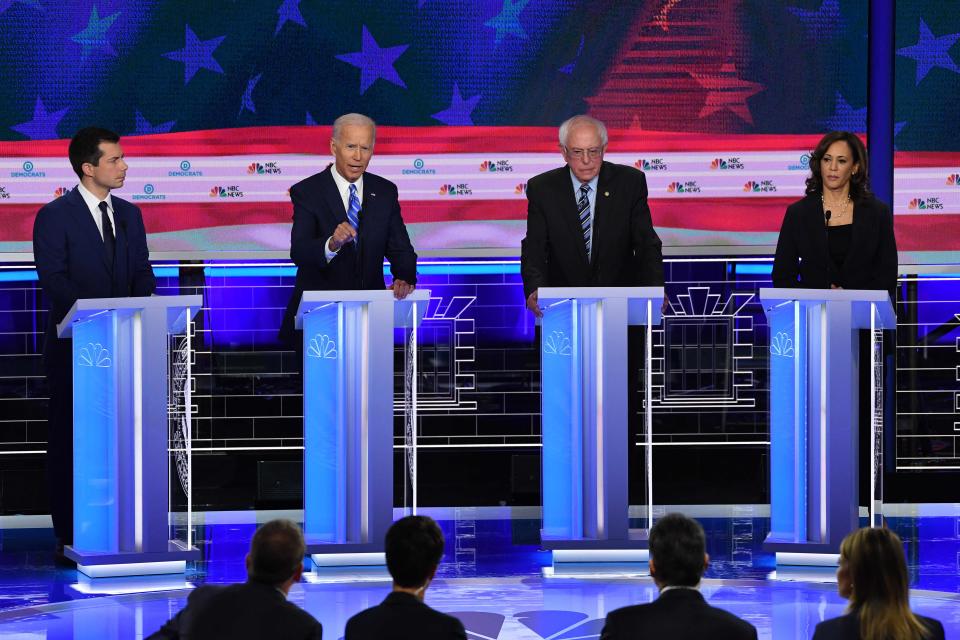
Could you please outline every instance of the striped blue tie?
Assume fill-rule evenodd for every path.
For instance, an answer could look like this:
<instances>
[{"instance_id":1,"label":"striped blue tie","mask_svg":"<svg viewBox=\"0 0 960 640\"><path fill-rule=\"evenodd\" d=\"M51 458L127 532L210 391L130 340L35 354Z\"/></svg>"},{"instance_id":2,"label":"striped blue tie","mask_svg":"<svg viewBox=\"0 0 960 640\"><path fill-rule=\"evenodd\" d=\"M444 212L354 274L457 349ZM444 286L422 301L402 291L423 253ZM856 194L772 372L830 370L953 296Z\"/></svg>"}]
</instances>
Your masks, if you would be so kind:
<instances>
[{"instance_id":1,"label":"striped blue tie","mask_svg":"<svg viewBox=\"0 0 960 640\"><path fill-rule=\"evenodd\" d=\"M349 189L349 204L347 214L348 222L357 230L359 230L359 215L361 207L357 192L356 184L350 184Z\"/></svg>"},{"instance_id":2,"label":"striped blue tie","mask_svg":"<svg viewBox=\"0 0 960 640\"><path fill-rule=\"evenodd\" d=\"M578 206L578 212L588 258L591 256L592 241L591 216L588 194L591 188L589 184L582 184L579 191Z\"/></svg>"}]
</instances>

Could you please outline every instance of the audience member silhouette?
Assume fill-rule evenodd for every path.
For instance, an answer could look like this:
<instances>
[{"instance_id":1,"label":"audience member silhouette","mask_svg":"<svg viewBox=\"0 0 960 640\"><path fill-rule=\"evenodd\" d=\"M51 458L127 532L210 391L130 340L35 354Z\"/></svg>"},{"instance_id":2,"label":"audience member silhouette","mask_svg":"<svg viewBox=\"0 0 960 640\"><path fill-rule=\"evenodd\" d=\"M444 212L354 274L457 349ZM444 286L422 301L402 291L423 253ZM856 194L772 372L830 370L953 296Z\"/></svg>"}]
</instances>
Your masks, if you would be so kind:
<instances>
[{"instance_id":1,"label":"audience member silhouette","mask_svg":"<svg viewBox=\"0 0 960 640\"><path fill-rule=\"evenodd\" d=\"M894 532L885 528L862 528L848 535L841 543L840 562L837 572L838 593L850 601L845 615L818 623L813 637L816 640L943 640L945 631L939 621L914 614L909 607L909 582L902 542Z\"/></svg>"},{"instance_id":2,"label":"audience member silhouette","mask_svg":"<svg viewBox=\"0 0 960 640\"><path fill-rule=\"evenodd\" d=\"M382 603L357 614L347 622L344 640L466 640L465 628L457 618L435 611L423 602L424 594L433 579L443 554L444 544L443 534L434 520L425 516L408 516L394 523L386 533L385 548L387 567L393 579L392 591Z\"/></svg>"},{"instance_id":3,"label":"audience member silhouette","mask_svg":"<svg viewBox=\"0 0 960 640\"><path fill-rule=\"evenodd\" d=\"M305 552L305 542L300 528L291 521L280 519L268 522L260 527L253 536L250 551L246 556L247 582L228 586L203 585L191 592L186 607L148 639L258 640L279 638L321 640L323 627L310 614L287 601L286 597L292 585L300 580Z\"/></svg>"},{"instance_id":4,"label":"audience member silhouette","mask_svg":"<svg viewBox=\"0 0 960 640\"><path fill-rule=\"evenodd\" d=\"M705 549L705 534L698 522L679 513L671 513L658 520L652 528L649 535L650 573L660 591L659 597L653 603L629 606L608 613L600 640L642 639L695 640L755 640L758 634L752 625L721 609L708 605L699 590L701 578L710 561Z\"/></svg>"}]
</instances>

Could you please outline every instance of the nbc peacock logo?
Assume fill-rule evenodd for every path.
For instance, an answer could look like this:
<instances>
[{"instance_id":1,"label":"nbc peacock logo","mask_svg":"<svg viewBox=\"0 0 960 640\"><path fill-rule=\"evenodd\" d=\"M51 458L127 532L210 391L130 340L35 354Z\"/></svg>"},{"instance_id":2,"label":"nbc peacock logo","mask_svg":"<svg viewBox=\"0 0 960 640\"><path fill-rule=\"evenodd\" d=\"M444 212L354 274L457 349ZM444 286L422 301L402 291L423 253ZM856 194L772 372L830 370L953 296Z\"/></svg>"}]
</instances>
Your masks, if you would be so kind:
<instances>
[{"instance_id":1,"label":"nbc peacock logo","mask_svg":"<svg viewBox=\"0 0 960 640\"><path fill-rule=\"evenodd\" d=\"M635 161L634 167L643 171L663 171L669 169L663 158L644 159L642 158Z\"/></svg>"},{"instance_id":2,"label":"nbc peacock logo","mask_svg":"<svg viewBox=\"0 0 960 640\"><path fill-rule=\"evenodd\" d=\"M57 188L54 192L54 197L57 198L61 197L67 194L71 188L62 186Z\"/></svg>"},{"instance_id":3,"label":"nbc peacock logo","mask_svg":"<svg viewBox=\"0 0 960 640\"><path fill-rule=\"evenodd\" d=\"M726 158L715 158L710 162L710 170L743 170L745 167L741 157L730 157Z\"/></svg>"},{"instance_id":4,"label":"nbc peacock logo","mask_svg":"<svg viewBox=\"0 0 960 640\"><path fill-rule=\"evenodd\" d=\"M930 197L926 198L912 198L908 204L908 209L913 210L942 210L944 206L939 197Z\"/></svg>"},{"instance_id":5,"label":"nbc peacock logo","mask_svg":"<svg viewBox=\"0 0 960 640\"><path fill-rule=\"evenodd\" d=\"M282 170L279 166L277 162L267 162L263 163L259 162L253 162L248 165L247 170L247 175L264 175L268 174L273 175L277 175L282 174Z\"/></svg>"},{"instance_id":6,"label":"nbc peacock logo","mask_svg":"<svg viewBox=\"0 0 960 640\"><path fill-rule=\"evenodd\" d=\"M439 193L440 195L459 196L468 195L472 194L472 190L467 183L454 184L445 184L440 186Z\"/></svg>"},{"instance_id":7,"label":"nbc peacock logo","mask_svg":"<svg viewBox=\"0 0 960 640\"><path fill-rule=\"evenodd\" d=\"M513 167L508 160L498 160L494 161L486 160L480 164L479 169L480 172L513 172Z\"/></svg>"},{"instance_id":8,"label":"nbc peacock logo","mask_svg":"<svg viewBox=\"0 0 960 640\"><path fill-rule=\"evenodd\" d=\"M951 186L960 186L960 174L949 174L946 179L946 185Z\"/></svg>"},{"instance_id":9,"label":"nbc peacock logo","mask_svg":"<svg viewBox=\"0 0 960 640\"><path fill-rule=\"evenodd\" d=\"M749 181L743 185L743 192L760 192L760 186L757 182L753 181Z\"/></svg>"},{"instance_id":10,"label":"nbc peacock logo","mask_svg":"<svg viewBox=\"0 0 960 640\"><path fill-rule=\"evenodd\" d=\"M701 191L701 189L697 182L693 180L683 181L685 182L674 181L667 185L667 192L672 193L697 193Z\"/></svg>"},{"instance_id":11,"label":"nbc peacock logo","mask_svg":"<svg viewBox=\"0 0 960 640\"><path fill-rule=\"evenodd\" d=\"M526 193L527 186L527 182L522 182L516 185L514 193L517 195L522 195Z\"/></svg>"}]
</instances>

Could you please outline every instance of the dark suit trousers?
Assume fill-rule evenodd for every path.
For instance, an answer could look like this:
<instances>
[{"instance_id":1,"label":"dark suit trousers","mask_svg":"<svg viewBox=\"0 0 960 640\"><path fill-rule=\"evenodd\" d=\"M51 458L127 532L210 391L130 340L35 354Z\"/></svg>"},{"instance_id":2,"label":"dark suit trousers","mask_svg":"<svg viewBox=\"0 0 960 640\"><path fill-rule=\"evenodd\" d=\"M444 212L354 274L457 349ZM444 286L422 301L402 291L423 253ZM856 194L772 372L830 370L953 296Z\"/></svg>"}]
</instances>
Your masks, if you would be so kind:
<instances>
[{"instance_id":1,"label":"dark suit trousers","mask_svg":"<svg viewBox=\"0 0 960 640\"><path fill-rule=\"evenodd\" d=\"M49 391L47 451L47 475L51 514L55 534L59 542L66 545L73 543L73 396L72 341L51 339L48 334L47 339L55 344L45 347L44 361Z\"/></svg>"}]
</instances>

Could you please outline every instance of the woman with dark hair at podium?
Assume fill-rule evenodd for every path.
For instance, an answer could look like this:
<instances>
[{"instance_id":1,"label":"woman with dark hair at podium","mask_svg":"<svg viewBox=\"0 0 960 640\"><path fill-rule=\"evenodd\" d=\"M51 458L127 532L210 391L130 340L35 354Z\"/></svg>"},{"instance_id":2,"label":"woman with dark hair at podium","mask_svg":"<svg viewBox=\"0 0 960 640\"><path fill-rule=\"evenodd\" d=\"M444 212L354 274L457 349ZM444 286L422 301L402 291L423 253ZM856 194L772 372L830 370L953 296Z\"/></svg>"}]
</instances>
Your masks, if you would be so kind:
<instances>
[{"instance_id":1,"label":"woman with dark hair at podium","mask_svg":"<svg viewBox=\"0 0 960 640\"><path fill-rule=\"evenodd\" d=\"M895 309L898 268L898 260L892 212L888 206L874 197L869 189L868 158L862 141L853 133L835 131L824 136L811 154L809 163L811 174L806 181L806 196L788 207L781 227L771 277L775 288L886 290ZM861 365L859 369L859 505L868 505L873 498L869 486L871 421L870 408L870 367ZM888 371L894 371L892 339L886 334L883 340L883 356ZM861 332L859 343L860 363L869 363L870 343L868 332ZM888 396L884 402L892 407L892 397Z\"/></svg>"},{"instance_id":2,"label":"woman with dark hair at podium","mask_svg":"<svg viewBox=\"0 0 960 640\"><path fill-rule=\"evenodd\" d=\"M867 156L863 143L855 134L848 132L831 132L822 138L810 158L811 175L806 179L806 196L787 208L778 239L772 274L774 287L832 288L886 290L896 303L897 253L892 214L888 206L875 198L869 190Z\"/></svg>"},{"instance_id":3,"label":"woman with dark hair at podium","mask_svg":"<svg viewBox=\"0 0 960 640\"><path fill-rule=\"evenodd\" d=\"M837 572L837 589L840 596L850 601L844 616L823 621L816 626L812 640L943 640L945 631L939 621L914 614L909 606L909 581L902 540L893 532L885 528L862 528L846 536L840 546L840 562Z\"/></svg>"}]
</instances>

